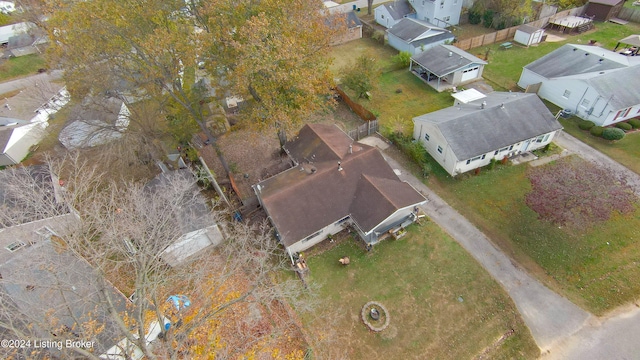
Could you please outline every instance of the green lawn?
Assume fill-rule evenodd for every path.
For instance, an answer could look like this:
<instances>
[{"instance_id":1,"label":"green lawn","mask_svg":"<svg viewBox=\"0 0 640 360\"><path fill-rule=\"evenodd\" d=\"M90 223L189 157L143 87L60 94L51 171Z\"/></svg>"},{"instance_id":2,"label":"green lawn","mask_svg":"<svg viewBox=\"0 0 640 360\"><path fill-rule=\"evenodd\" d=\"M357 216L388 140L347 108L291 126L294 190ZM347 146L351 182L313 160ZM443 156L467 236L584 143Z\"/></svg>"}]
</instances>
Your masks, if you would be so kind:
<instances>
[{"instance_id":1,"label":"green lawn","mask_svg":"<svg viewBox=\"0 0 640 360\"><path fill-rule=\"evenodd\" d=\"M408 228L410 233L399 241L388 240L381 243L369 254L351 238L332 249L308 259L310 271L309 282L319 286L321 308L312 314L305 315L302 320L312 337L313 351L327 358L338 356L351 359L404 359L419 358L442 359L470 359L485 351L486 358L499 359L531 359L539 356L539 351L511 300L499 284L495 282L473 258L435 224L428 222ZM361 307L369 301L379 301L390 311L390 327L380 333L369 332L360 318ZM496 341L512 328L516 332L502 343ZM352 264L341 266L337 259L349 255Z\"/></svg>"},{"instance_id":2,"label":"green lawn","mask_svg":"<svg viewBox=\"0 0 640 360\"><path fill-rule=\"evenodd\" d=\"M559 119L566 132L614 159L636 173L640 175L640 162L637 160L640 159L640 132L635 132L627 133L623 139L618 141L610 141L597 137L592 136L588 131L584 131L578 128L578 117L573 117L569 119Z\"/></svg>"},{"instance_id":3,"label":"green lawn","mask_svg":"<svg viewBox=\"0 0 640 360\"><path fill-rule=\"evenodd\" d=\"M12 58L0 63L0 81L5 81L20 77L37 73L38 69L46 67L46 61L40 56L35 54Z\"/></svg>"},{"instance_id":4,"label":"green lawn","mask_svg":"<svg viewBox=\"0 0 640 360\"><path fill-rule=\"evenodd\" d=\"M598 22L594 30L575 36L564 36L565 40L558 42L546 42L528 48L517 45L507 50L499 50L499 44L475 48L469 51L475 55L484 58L484 54L489 50L489 64L485 66L483 77L493 84L497 85L498 90L519 90L516 84L525 65L568 43L583 44L588 44L590 40L596 40L602 47L613 50L618 40L630 35L640 33L640 24L630 23L624 26L608 22L604 23Z\"/></svg>"}]
</instances>

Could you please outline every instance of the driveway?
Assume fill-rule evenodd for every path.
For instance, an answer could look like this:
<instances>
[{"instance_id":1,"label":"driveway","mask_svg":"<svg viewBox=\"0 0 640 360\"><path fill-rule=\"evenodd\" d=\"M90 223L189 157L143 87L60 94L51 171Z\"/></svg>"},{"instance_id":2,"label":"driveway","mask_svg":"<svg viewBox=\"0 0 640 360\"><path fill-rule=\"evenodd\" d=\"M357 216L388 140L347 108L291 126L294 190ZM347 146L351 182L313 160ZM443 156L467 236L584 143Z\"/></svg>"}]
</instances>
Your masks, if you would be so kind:
<instances>
[{"instance_id":1,"label":"driveway","mask_svg":"<svg viewBox=\"0 0 640 360\"><path fill-rule=\"evenodd\" d=\"M617 173L623 174L626 178L628 182L632 187L636 195L640 197L640 176L601 152L586 144L565 132L561 132L559 136L553 140L556 144L572 153L576 154L582 158L591 162L609 169Z\"/></svg>"},{"instance_id":2,"label":"driveway","mask_svg":"<svg viewBox=\"0 0 640 360\"><path fill-rule=\"evenodd\" d=\"M422 208L428 216L440 226L472 255L504 288L513 300L539 347L544 352L579 331L592 316L563 297L552 291L521 269L497 248L493 244L487 237L472 224L397 162L389 156L385 156L391 167L400 170L400 178L409 183L430 200Z\"/></svg>"}]
</instances>

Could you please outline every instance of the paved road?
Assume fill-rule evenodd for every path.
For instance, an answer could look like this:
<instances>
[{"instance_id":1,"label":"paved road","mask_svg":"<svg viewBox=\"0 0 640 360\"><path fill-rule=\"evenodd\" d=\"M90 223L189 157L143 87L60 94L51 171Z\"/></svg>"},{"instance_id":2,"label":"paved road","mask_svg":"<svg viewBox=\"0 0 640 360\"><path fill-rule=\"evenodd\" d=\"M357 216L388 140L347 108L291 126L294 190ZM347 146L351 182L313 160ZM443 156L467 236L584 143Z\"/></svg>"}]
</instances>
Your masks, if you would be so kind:
<instances>
[{"instance_id":1,"label":"paved road","mask_svg":"<svg viewBox=\"0 0 640 360\"><path fill-rule=\"evenodd\" d=\"M640 307L633 305L619 314L601 321L595 319L573 336L566 339L541 357L542 360L631 360L640 358Z\"/></svg>"},{"instance_id":2,"label":"paved road","mask_svg":"<svg viewBox=\"0 0 640 360\"><path fill-rule=\"evenodd\" d=\"M592 316L561 296L552 291L521 269L491 243L489 239L472 224L420 181L404 169L393 159L386 156L387 160L392 167L401 171L400 179L408 182L430 200L423 208L426 214L437 223L459 243L502 285L513 300L541 350L546 351L580 330Z\"/></svg>"},{"instance_id":3,"label":"paved road","mask_svg":"<svg viewBox=\"0 0 640 360\"><path fill-rule=\"evenodd\" d=\"M640 196L640 176L601 152L586 144L565 132L561 132L560 136L555 138L553 142L566 149L571 153L574 153L584 159L605 167L622 174L626 177L628 182L633 188L636 195Z\"/></svg>"}]
</instances>

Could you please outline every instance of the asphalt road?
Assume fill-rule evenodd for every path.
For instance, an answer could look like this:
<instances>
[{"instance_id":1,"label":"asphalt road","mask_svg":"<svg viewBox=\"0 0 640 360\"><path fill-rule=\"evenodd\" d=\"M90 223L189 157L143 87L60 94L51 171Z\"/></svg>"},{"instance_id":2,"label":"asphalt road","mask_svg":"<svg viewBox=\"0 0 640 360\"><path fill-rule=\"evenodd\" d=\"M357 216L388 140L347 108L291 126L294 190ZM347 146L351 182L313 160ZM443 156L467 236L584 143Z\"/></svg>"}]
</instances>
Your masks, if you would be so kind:
<instances>
[{"instance_id":1,"label":"asphalt road","mask_svg":"<svg viewBox=\"0 0 640 360\"><path fill-rule=\"evenodd\" d=\"M48 79L46 80L52 81L57 80L62 78L62 71L58 70L55 70L50 72L46 73L37 74L30 76L18 79L0 83L0 95L12 92L16 90L22 89L27 87L39 80Z\"/></svg>"}]
</instances>

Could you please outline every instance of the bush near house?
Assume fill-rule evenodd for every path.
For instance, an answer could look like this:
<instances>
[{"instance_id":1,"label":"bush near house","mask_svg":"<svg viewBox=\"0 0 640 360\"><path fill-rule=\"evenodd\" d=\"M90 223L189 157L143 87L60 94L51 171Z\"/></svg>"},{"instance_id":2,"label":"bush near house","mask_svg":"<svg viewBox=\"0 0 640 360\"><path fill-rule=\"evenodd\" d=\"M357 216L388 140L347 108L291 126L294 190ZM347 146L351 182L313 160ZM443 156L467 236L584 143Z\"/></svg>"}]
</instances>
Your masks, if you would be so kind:
<instances>
[{"instance_id":1,"label":"bush near house","mask_svg":"<svg viewBox=\"0 0 640 360\"><path fill-rule=\"evenodd\" d=\"M628 122L634 129L639 128L640 128L640 119L636 118L629 120Z\"/></svg>"},{"instance_id":2,"label":"bush near house","mask_svg":"<svg viewBox=\"0 0 640 360\"><path fill-rule=\"evenodd\" d=\"M629 124L624 122L620 122L622 123L617 123L615 126L618 128L623 130L626 131L632 130L633 126Z\"/></svg>"},{"instance_id":3,"label":"bush near house","mask_svg":"<svg viewBox=\"0 0 640 360\"><path fill-rule=\"evenodd\" d=\"M624 138L625 134L623 130L618 128L605 128L602 134L602 137L607 140L619 140L623 138Z\"/></svg>"},{"instance_id":4,"label":"bush near house","mask_svg":"<svg viewBox=\"0 0 640 360\"><path fill-rule=\"evenodd\" d=\"M589 130L596 125L592 122L587 120L579 120L578 125L579 128L583 130Z\"/></svg>"},{"instance_id":5,"label":"bush near house","mask_svg":"<svg viewBox=\"0 0 640 360\"><path fill-rule=\"evenodd\" d=\"M591 134L591 135L599 137L601 137L604 130L604 127L600 126L594 126L589 130Z\"/></svg>"}]
</instances>

